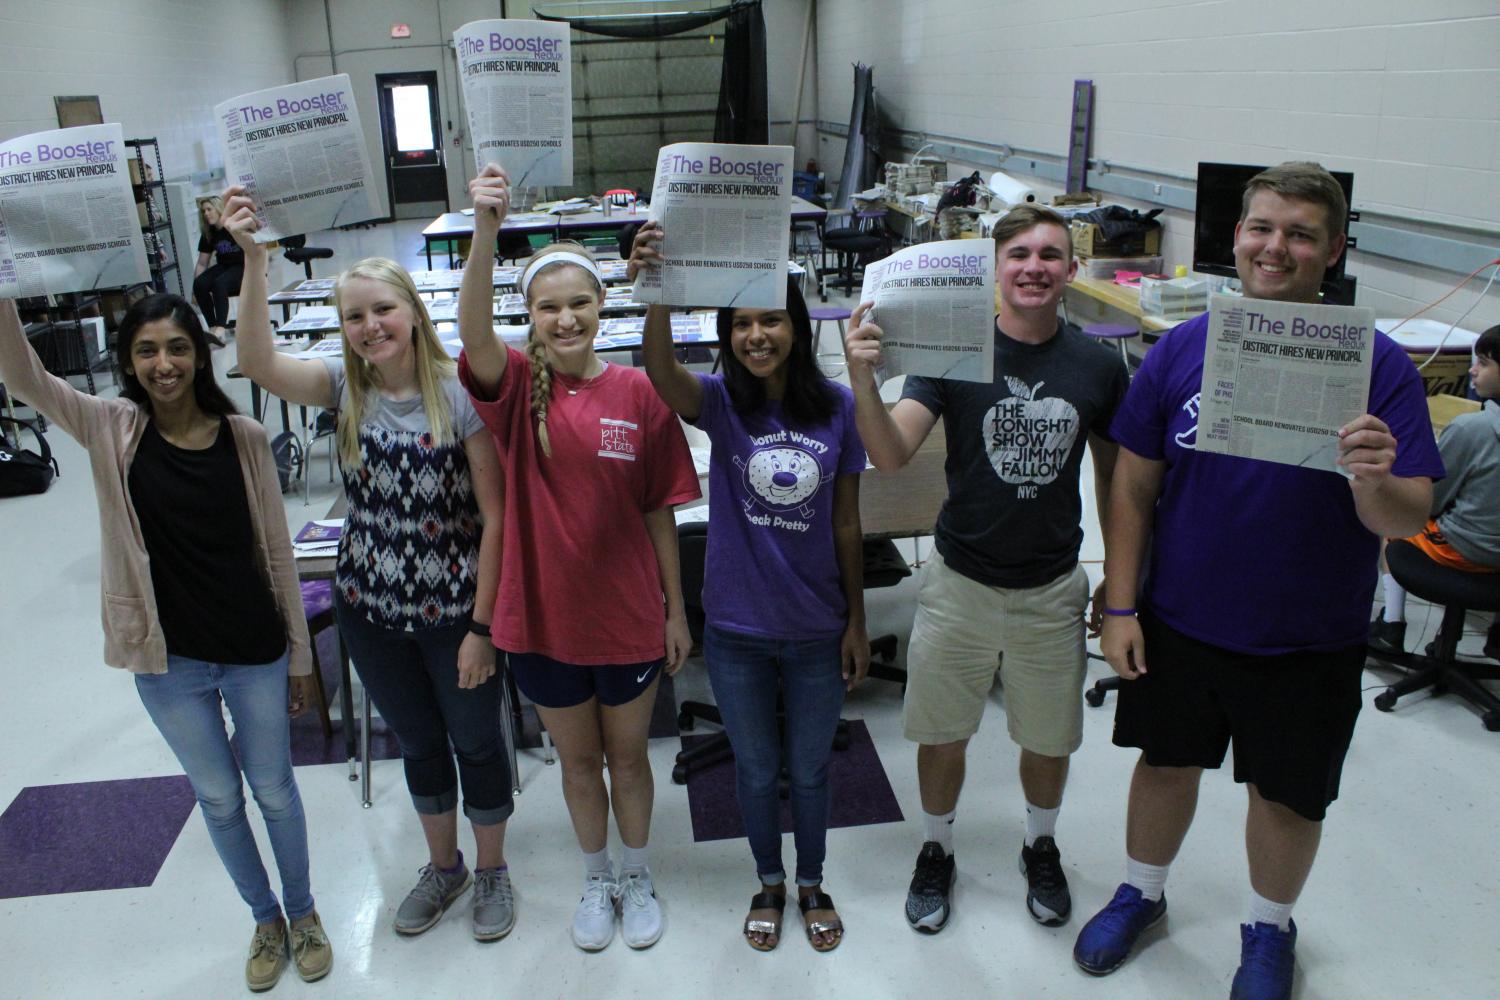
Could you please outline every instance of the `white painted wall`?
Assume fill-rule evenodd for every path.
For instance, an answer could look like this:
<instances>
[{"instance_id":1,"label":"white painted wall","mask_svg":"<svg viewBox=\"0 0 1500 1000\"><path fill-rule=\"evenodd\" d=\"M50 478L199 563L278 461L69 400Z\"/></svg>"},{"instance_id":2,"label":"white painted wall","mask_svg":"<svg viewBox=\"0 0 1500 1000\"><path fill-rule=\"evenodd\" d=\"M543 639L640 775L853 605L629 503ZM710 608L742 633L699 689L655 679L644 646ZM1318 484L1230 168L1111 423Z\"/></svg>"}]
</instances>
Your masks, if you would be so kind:
<instances>
[{"instance_id":1,"label":"white painted wall","mask_svg":"<svg viewBox=\"0 0 1500 1000\"><path fill-rule=\"evenodd\" d=\"M852 62L871 63L882 110L901 128L1064 155L1072 81L1092 78L1096 87L1092 156L1172 174L1194 175L1199 160L1263 163L1309 158L1355 174L1355 207L1412 219L1418 229L1478 228L1500 257L1500 120L1494 95L1500 92L1500 5L1493 0L1327 0L1258 0L1254 4L1229 0L1073 0L1065 4L992 0L822 0L817 5L818 118L845 123L852 98ZM1385 315L1404 315L1447 291L1460 275L1355 252L1348 271L1360 279L1359 301ZM1190 259L1191 213L1168 211L1165 250L1171 264ZM1500 322L1500 293L1493 291L1464 324L1476 330ZM1475 284L1429 315L1450 322L1472 303L1482 285ZM835 171L843 142L819 138L819 158Z\"/></svg>"},{"instance_id":2,"label":"white painted wall","mask_svg":"<svg viewBox=\"0 0 1500 1000\"><path fill-rule=\"evenodd\" d=\"M165 176L171 179L222 167L212 115L213 104L235 95L292 81L285 0L4 0L0 5L0 139L56 128L54 95L98 95L106 122L120 122L127 137L156 137L160 142Z\"/></svg>"}]
</instances>

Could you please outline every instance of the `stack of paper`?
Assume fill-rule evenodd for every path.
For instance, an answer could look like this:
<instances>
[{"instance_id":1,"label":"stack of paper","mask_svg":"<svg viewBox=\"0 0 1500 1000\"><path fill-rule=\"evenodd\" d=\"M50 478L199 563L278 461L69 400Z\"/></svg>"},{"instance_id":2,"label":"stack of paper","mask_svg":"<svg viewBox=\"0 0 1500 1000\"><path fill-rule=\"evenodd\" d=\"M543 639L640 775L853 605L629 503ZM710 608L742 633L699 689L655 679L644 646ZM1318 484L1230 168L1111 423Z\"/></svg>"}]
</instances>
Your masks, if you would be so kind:
<instances>
[{"instance_id":1,"label":"stack of paper","mask_svg":"<svg viewBox=\"0 0 1500 1000\"><path fill-rule=\"evenodd\" d=\"M293 541L294 555L298 558L314 558L335 555L340 541L344 520L343 518L310 521L298 532Z\"/></svg>"}]
</instances>

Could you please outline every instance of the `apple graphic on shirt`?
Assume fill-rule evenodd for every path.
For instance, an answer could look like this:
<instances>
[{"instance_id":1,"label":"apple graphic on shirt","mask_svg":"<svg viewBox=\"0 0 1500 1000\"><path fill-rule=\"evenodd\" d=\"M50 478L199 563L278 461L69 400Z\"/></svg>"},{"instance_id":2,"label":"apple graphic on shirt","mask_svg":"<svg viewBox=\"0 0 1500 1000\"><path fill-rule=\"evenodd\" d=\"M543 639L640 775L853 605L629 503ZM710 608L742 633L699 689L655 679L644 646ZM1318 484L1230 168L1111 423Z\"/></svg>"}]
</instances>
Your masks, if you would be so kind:
<instances>
[{"instance_id":1,"label":"apple graphic on shirt","mask_svg":"<svg viewBox=\"0 0 1500 1000\"><path fill-rule=\"evenodd\" d=\"M1080 422L1078 410L1062 397L1040 395L1044 382L1031 386L1017 377L1007 375L1005 382L1012 395L998 402L986 413L981 430L983 439L992 467L1003 482L1014 484L1046 484L1055 480L1061 471L1076 440Z\"/></svg>"}]
</instances>

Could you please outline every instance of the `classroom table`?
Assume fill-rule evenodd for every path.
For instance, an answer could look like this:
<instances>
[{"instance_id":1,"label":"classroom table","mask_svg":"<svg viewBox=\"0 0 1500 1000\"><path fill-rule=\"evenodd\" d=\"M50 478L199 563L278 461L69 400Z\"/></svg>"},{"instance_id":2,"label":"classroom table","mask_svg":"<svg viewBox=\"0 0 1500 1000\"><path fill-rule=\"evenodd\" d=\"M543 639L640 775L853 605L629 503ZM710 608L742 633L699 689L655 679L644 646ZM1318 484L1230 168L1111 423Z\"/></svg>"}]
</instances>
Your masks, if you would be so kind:
<instances>
[{"instance_id":1,"label":"classroom table","mask_svg":"<svg viewBox=\"0 0 1500 1000\"><path fill-rule=\"evenodd\" d=\"M584 212L556 215L535 212L519 213L507 217L501 226L500 234L549 234L555 239L566 238L568 234L586 230L619 230L627 225L645 223L649 218L649 208L631 212L617 209L606 215L598 208ZM428 268L432 268L432 243L445 240L449 243L448 258L450 269L454 260L452 241L473 238L473 214L464 212L448 212L439 216L422 231ZM793 195L790 216L791 221L811 221L821 224L827 216L826 209Z\"/></svg>"}]
</instances>

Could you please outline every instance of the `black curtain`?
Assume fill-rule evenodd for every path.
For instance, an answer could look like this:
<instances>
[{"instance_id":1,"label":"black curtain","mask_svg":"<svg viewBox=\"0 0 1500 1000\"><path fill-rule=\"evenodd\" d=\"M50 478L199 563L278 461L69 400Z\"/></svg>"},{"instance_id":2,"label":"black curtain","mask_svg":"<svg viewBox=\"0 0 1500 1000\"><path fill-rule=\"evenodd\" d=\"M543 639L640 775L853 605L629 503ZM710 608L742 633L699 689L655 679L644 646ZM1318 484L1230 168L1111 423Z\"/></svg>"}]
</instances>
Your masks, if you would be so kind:
<instances>
[{"instance_id":1,"label":"black curtain","mask_svg":"<svg viewBox=\"0 0 1500 1000\"><path fill-rule=\"evenodd\" d=\"M568 16L549 14L546 9L549 5L534 7L532 11L539 19L569 23L572 28L589 33L625 39L653 39L696 29L728 16L738 3L700 11L663 14L591 15ZM759 0L755 0L755 6L759 7ZM570 6L568 3L554 6Z\"/></svg>"},{"instance_id":2,"label":"black curtain","mask_svg":"<svg viewBox=\"0 0 1500 1000\"><path fill-rule=\"evenodd\" d=\"M873 83L873 67L860 63L854 65L854 92L838 193L833 207L851 208L853 194L867 189L877 182L883 161L880 121Z\"/></svg>"},{"instance_id":3,"label":"black curtain","mask_svg":"<svg viewBox=\"0 0 1500 1000\"><path fill-rule=\"evenodd\" d=\"M726 18L722 72L714 142L763 145L769 142L765 23L759 0L734 5Z\"/></svg>"},{"instance_id":4,"label":"black curtain","mask_svg":"<svg viewBox=\"0 0 1500 1000\"><path fill-rule=\"evenodd\" d=\"M661 37L699 28L721 19L725 21L721 81L714 136L714 142L765 145L769 141L765 26L760 0L736 0L731 4L701 11L666 14L560 16L547 13L546 6L534 7L532 12L541 19L565 22L580 31L620 38L644 39Z\"/></svg>"}]
</instances>

